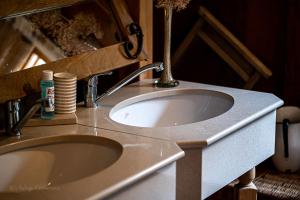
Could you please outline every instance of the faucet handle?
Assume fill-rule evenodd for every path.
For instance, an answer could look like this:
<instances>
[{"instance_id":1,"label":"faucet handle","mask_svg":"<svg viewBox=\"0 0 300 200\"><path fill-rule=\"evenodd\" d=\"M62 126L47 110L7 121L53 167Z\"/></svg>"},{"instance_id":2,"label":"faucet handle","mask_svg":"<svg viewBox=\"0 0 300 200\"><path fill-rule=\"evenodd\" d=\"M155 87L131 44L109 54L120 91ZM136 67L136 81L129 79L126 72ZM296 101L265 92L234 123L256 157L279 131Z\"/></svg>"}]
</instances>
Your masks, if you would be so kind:
<instances>
[{"instance_id":1,"label":"faucet handle","mask_svg":"<svg viewBox=\"0 0 300 200\"><path fill-rule=\"evenodd\" d=\"M17 136L21 135L20 129L21 131L21 129L26 123L36 112L41 106L41 102L40 100L36 101L32 107L26 113L21 119L19 115L20 105L20 99L16 99L18 100L13 100L6 102L5 119L5 133L8 135L13 135Z\"/></svg>"},{"instance_id":2,"label":"faucet handle","mask_svg":"<svg viewBox=\"0 0 300 200\"><path fill-rule=\"evenodd\" d=\"M95 83L97 86L98 81L97 81L99 76L112 75L113 72L111 71L109 72L107 72L94 74L87 78L88 84L88 86L94 86Z\"/></svg>"},{"instance_id":3,"label":"faucet handle","mask_svg":"<svg viewBox=\"0 0 300 200\"><path fill-rule=\"evenodd\" d=\"M87 81L87 83L85 87L85 94L84 103L86 107L96 107L96 103L95 103L97 96L97 91L98 77L100 76L111 75L112 73L112 71L108 72L100 73L92 75L86 79Z\"/></svg>"},{"instance_id":4,"label":"faucet handle","mask_svg":"<svg viewBox=\"0 0 300 200\"><path fill-rule=\"evenodd\" d=\"M21 132L20 131L29 119L31 119L34 114L41 108L41 102L39 99L27 112L20 121L16 124L14 126L12 129L13 133L17 136L21 135Z\"/></svg>"},{"instance_id":5,"label":"faucet handle","mask_svg":"<svg viewBox=\"0 0 300 200\"><path fill-rule=\"evenodd\" d=\"M4 120L5 118L5 127L6 133L10 133L12 130L14 126L14 125L18 123L20 119L19 113L20 107L20 99L16 99L18 100L11 100L6 102L5 105L5 112L4 110L5 115Z\"/></svg>"}]
</instances>

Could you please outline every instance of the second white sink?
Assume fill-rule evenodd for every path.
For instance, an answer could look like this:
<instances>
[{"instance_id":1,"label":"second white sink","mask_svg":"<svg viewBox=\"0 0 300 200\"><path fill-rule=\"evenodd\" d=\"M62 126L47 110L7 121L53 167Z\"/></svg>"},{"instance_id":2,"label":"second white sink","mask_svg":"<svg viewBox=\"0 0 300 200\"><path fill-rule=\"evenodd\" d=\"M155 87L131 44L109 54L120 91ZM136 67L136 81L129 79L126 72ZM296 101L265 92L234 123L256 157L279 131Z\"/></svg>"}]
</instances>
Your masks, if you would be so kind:
<instances>
[{"instance_id":1,"label":"second white sink","mask_svg":"<svg viewBox=\"0 0 300 200\"><path fill-rule=\"evenodd\" d=\"M181 90L168 90L146 94L134 97L121 102L112 109L109 115L111 119L119 123L132 126L141 127L167 127L188 124L198 122L212 118L222 114L229 110L233 105L234 102L232 97L224 93L214 91L198 89L183 89Z\"/></svg>"},{"instance_id":2,"label":"second white sink","mask_svg":"<svg viewBox=\"0 0 300 200\"><path fill-rule=\"evenodd\" d=\"M41 190L51 186L55 186L67 183L81 179L99 172L111 165L119 158L122 152L122 146L118 143L112 140L106 138L91 136L71 135L69 136L63 136L43 138L26 141L13 144L4 154L0 155L0 162L1 166L0 175L0 191L20 192L22 191Z\"/></svg>"}]
</instances>

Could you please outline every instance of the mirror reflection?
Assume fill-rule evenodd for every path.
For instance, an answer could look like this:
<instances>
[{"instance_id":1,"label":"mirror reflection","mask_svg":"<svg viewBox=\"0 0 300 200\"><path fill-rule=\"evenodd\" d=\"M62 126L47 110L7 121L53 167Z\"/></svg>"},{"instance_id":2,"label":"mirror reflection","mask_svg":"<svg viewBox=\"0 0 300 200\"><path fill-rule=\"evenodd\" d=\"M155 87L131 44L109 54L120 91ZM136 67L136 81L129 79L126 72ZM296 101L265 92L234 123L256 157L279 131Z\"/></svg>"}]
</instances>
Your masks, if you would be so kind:
<instances>
[{"instance_id":1,"label":"mirror reflection","mask_svg":"<svg viewBox=\"0 0 300 200\"><path fill-rule=\"evenodd\" d=\"M67 57L74 56L118 43L118 37L117 36L118 30L110 8L106 1L94 0L96 1L88 1L62 8L3 20L0 21L0 75L6 74L51 62Z\"/></svg>"}]
</instances>

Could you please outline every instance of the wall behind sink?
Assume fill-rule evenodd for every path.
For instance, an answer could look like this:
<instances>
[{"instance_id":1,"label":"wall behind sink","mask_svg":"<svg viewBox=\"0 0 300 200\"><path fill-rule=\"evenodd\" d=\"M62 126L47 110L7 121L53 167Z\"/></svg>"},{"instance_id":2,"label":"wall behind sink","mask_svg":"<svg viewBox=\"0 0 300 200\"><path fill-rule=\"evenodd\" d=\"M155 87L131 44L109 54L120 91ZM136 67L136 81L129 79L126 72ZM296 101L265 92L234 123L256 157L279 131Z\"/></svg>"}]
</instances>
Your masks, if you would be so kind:
<instances>
[{"instance_id":1,"label":"wall behind sink","mask_svg":"<svg viewBox=\"0 0 300 200\"><path fill-rule=\"evenodd\" d=\"M172 52L174 52L198 18L198 10L200 5L204 5L238 38L265 64L272 70L273 76L267 80L262 78L253 89L256 90L274 93L283 99L286 104L300 106L300 91L298 87L300 86L300 57L298 56L300 52L300 25L297 21L300 17L300 1L294 0L280 0L276 1L270 0L246 0L242 1L238 0L228 0L224 1L214 0L192 0L187 9L178 13L174 12L172 32ZM173 66L173 76L177 79L242 88L243 82L239 76L203 42L199 39L195 39L184 55L182 60L175 66ZM161 31L163 31L162 10L154 7L154 60L161 60L163 52Z\"/></svg>"}]
</instances>

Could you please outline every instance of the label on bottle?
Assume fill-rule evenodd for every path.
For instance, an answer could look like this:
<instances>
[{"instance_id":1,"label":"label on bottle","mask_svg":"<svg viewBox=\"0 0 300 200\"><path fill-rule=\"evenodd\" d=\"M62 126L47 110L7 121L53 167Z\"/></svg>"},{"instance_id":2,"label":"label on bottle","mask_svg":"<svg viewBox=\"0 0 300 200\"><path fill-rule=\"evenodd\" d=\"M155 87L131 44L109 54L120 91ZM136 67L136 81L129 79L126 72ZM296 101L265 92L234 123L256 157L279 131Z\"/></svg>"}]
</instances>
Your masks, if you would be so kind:
<instances>
[{"instance_id":1,"label":"label on bottle","mask_svg":"<svg viewBox=\"0 0 300 200\"><path fill-rule=\"evenodd\" d=\"M46 90L46 95L44 101L44 106L45 112L54 112L55 108L54 107L54 87L46 87L45 92Z\"/></svg>"}]
</instances>

